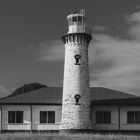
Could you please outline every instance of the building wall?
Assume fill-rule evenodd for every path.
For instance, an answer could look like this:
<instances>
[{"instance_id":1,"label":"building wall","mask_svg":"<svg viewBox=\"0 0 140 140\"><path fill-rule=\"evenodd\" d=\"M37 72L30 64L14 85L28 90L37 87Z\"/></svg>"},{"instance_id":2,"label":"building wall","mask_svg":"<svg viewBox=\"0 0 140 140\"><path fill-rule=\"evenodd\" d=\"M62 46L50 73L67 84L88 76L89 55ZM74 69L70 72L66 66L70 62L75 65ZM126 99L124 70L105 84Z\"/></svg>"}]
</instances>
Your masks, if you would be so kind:
<instances>
[{"instance_id":1,"label":"building wall","mask_svg":"<svg viewBox=\"0 0 140 140\"><path fill-rule=\"evenodd\" d=\"M61 118L62 106L32 106L32 113L33 111L32 116L33 116L32 123L32 130L59 130ZM40 116L39 118L40 111L55 111L55 124L45 124L47 123L43 124L40 124Z\"/></svg>"},{"instance_id":2,"label":"building wall","mask_svg":"<svg viewBox=\"0 0 140 140\"><path fill-rule=\"evenodd\" d=\"M118 107L116 106L92 106L91 111L91 116L92 128L96 130L118 130L119 128L119 126L118 121L119 123L118 117L119 113L118 112ZM111 124L96 124L96 111L111 111Z\"/></svg>"},{"instance_id":3,"label":"building wall","mask_svg":"<svg viewBox=\"0 0 140 140\"><path fill-rule=\"evenodd\" d=\"M0 131L1 129L1 122L2 124L2 130L32 130L58 130L60 129L61 115L62 110L62 106L46 106L48 105L40 106L32 106L32 127L31 124L31 106L29 106L23 105L25 106L19 105L6 105L2 106L2 123L1 120L1 109L0 112ZM91 117L92 129L97 130L136 130L140 130L140 124L127 124L127 111L140 111L140 106L124 106L118 107L120 106L103 106L95 105L97 106L92 106L91 111ZM24 117L23 124L8 124L8 111L24 111ZM95 112L97 111L111 111L111 124L96 124L96 119ZM40 116L39 118L40 111L55 111L55 124L40 124ZM119 113L120 115L120 126L119 123ZM120 109L120 114L119 111L119 107Z\"/></svg>"},{"instance_id":4,"label":"building wall","mask_svg":"<svg viewBox=\"0 0 140 140\"><path fill-rule=\"evenodd\" d=\"M140 106L121 106L120 109L120 130L140 130L140 124L127 124L127 111L140 111Z\"/></svg>"},{"instance_id":5,"label":"building wall","mask_svg":"<svg viewBox=\"0 0 140 140\"><path fill-rule=\"evenodd\" d=\"M6 106L2 106L2 130L30 130L31 126L30 117L30 106L25 106L27 105L22 106L18 105L8 105ZM23 124L9 124L8 121L8 111L24 111Z\"/></svg>"},{"instance_id":6,"label":"building wall","mask_svg":"<svg viewBox=\"0 0 140 140\"><path fill-rule=\"evenodd\" d=\"M32 106L32 110L30 105L25 106L27 105L5 105L3 106L2 107L2 130L59 130L59 129L61 118L62 107L60 106L46 106L48 105L40 106ZM8 121L8 111L24 111L23 122L23 124L9 124ZM55 111L55 124L40 124L40 111ZM31 116L31 109L32 111L32 119ZM32 127L31 124L31 119L32 121Z\"/></svg>"},{"instance_id":7,"label":"building wall","mask_svg":"<svg viewBox=\"0 0 140 140\"><path fill-rule=\"evenodd\" d=\"M88 61L88 45L81 42L80 43L76 42L73 42L69 41L69 43L65 44L65 61L64 76L63 91L63 95L62 120L60 128L63 129L88 129L92 128L90 126L90 100L89 81ZM80 65L75 65L76 61L75 60L75 55L78 54L82 57L81 58ZM81 98L79 101L80 105L75 105L75 95L79 94ZM81 41L85 39L81 37ZM78 35L74 35L75 39L77 36Z\"/></svg>"}]
</instances>

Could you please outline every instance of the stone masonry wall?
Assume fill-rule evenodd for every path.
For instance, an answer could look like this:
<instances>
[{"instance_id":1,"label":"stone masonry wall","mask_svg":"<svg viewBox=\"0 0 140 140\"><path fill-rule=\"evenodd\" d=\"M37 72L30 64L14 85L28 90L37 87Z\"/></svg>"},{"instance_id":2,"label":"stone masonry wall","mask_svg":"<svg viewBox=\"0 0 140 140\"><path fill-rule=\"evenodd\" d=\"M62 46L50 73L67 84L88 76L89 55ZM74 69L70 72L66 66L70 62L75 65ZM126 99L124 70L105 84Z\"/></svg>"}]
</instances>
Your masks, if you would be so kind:
<instances>
[{"instance_id":1,"label":"stone masonry wall","mask_svg":"<svg viewBox=\"0 0 140 140\"><path fill-rule=\"evenodd\" d=\"M63 93L63 99L62 114L62 118L61 122L60 129L91 129L90 116L90 96L89 81L89 77L88 58L88 46L86 43L70 42L65 44L65 59L64 74ZM75 56L76 54L80 54L81 56L80 63L82 64L78 65L75 65ZM73 97L77 94L78 94L82 97L81 98L79 101L80 105L75 105L75 97Z\"/></svg>"}]
</instances>

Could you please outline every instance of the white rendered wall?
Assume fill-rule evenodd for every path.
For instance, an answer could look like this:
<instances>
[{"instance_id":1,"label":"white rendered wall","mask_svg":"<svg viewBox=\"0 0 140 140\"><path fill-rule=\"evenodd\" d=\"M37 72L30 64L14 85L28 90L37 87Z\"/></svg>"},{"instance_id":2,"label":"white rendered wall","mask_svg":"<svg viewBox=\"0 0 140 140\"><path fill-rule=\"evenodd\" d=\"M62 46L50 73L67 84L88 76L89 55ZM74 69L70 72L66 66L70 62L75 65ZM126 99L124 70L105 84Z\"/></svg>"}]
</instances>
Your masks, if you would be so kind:
<instances>
[{"instance_id":1,"label":"white rendered wall","mask_svg":"<svg viewBox=\"0 0 140 140\"><path fill-rule=\"evenodd\" d=\"M91 116L92 128L96 130L119 130L119 126L118 122L119 124L119 120L118 117L119 119L118 107L116 106L93 106L91 109ZM111 111L111 124L96 124L96 111Z\"/></svg>"},{"instance_id":2,"label":"white rendered wall","mask_svg":"<svg viewBox=\"0 0 140 140\"><path fill-rule=\"evenodd\" d=\"M1 119L1 108L0 111L0 132L1 130L1 122L2 124Z\"/></svg>"},{"instance_id":3,"label":"white rendered wall","mask_svg":"<svg viewBox=\"0 0 140 140\"><path fill-rule=\"evenodd\" d=\"M29 130L31 129L30 114L30 106L27 106L23 105L25 106L17 105L5 105L7 106L2 106L2 130ZM9 124L8 121L8 111L24 111L23 122L23 124L11 124L13 123Z\"/></svg>"},{"instance_id":4,"label":"white rendered wall","mask_svg":"<svg viewBox=\"0 0 140 140\"><path fill-rule=\"evenodd\" d=\"M59 130L60 127L61 115L62 110L62 106L49 106L46 105L42 106L32 106L32 114L33 118L32 123L32 130ZM40 123L40 111L55 111L55 123L53 124L49 124L43 123L45 124Z\"/></svg>"},{"instance_id":5,"label":"white rendered wall","mask_svg":"<svg viewBox=\"0 0 140 140\"><path fill-rule=\"evenodd\" d=\"M120 130L140 130L140 124L127 124L127 111L140 111L140 106L121 106L120 111Z\"/></svg>"},{"instance_id":6,"label":"white rendered wall","mask_svg":"<svg viewBox=\"0 0 140 140\"><path fill-rule=\"evenodd\" d=\"M64 74L63 93L63 100L62 115L62 119L60 129L89 129L91 128L90 117L90 98L89 79L88 59L88 45L83 43L71 42L65 44L65 59ZM75 56L76 54L80 54L81 56L81 65L75 65ZM81 97L80 102L81 105L75 105L75 100L74 96L78 93Z\"/></svg>"}]
</instances>

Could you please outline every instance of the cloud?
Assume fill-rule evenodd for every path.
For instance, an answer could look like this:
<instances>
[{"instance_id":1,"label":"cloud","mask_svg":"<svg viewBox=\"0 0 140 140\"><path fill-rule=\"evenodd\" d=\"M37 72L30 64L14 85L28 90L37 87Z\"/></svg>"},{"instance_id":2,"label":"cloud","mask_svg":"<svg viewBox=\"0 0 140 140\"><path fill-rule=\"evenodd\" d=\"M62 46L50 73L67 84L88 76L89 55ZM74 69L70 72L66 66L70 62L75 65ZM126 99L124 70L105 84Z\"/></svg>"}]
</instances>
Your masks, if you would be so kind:
<instances>
[{"instance_id":1,"label":"cloud","mask_svg":"<svg viewBox=\"0 0 140 140\"><path fill-rule=\"evenodd\" d=\"M134 13L130 15L126 16L126 20L129 25L130 25L129 34L135 38L135 39L140 40L140 12L135 12L137 13Z\"/></svg>"},{"instance_id":2,"label":"cloud","mask_svg":"<svg viewBox=\"0 0 140 140\"><path fill-rule=\"evenodd\" d=\"M94 35L96 41L94 43L89 50L90 59L90 63L91 75L90 73L91 81L91 86L97 86L106 87L126 92L130 92L137 93L138 90L140 90L139 86L140 80L140 75L139 77L140 71L140 42L136 41L128 41L130 40L125 41L117 38L113 38L107 35Z\"/></svg>"},{"instance_id":3,"label":"cloud","mask_svg":"<svg viewBox=\"0 0 140 140\"><path fill-rule=\"evenodd\" d=\"M60 61L64 59L64 50L65 50L63 42L60 40L50 40L52 41L47 41L43 42L38 45L38 49L37 51L39 52L37 57L36 61L49 61L53 62Z\"/></svg>"},{"instance_id":4,"label":"cloud","mask_svg":"<svg viewBox=\"0 0 140 140\"><path fill-rule=\"evenodd\" d=\"M139 94L140 92L140 12L130 15L126 16L126 24L129 24L128 33L129 36L133 37L133 40L126 40L119 38L115 38L110 36L106 34L95 34L94 37L94 42L92 42L90 49L89 47L90 57L90 63L91 75L90 73L91 81L91 86L99 86L106 87L122 91L127 92L134 94Z\"/></svg>"},{"instance_id":5,"label":"cloud","mask_svg":"<svg viewBox=\"0 0 140 140\"><path fill-rule=\"evenodd\" d=\"M132 39L121 39L121 37L114 37L110 35L103 33L105 30L109 30L109 28L98 26L97 26L93 29L100 32L101 33L96 32L96 34L93 34L93 40L90 44L89 49L89 56L90 72L91 86L98 86L115 89L121 91L130 93L135 94L140 94L140 12L139 12L131 14L124 17L125 21L128 26L128 36L132 36ZM64 58L64 46L62 42L60 41L54 40L56 41L47 41L38 45L40 49L38 58L35 60L40 61L46 61L55 62L62 61Z\"/></svg>"},{"instance_id":6,"label":"cloud","mask_svg":"<svg viewBox=\"0 0 140 140\"><path fill-rule=\"evenodd\" d=\"M108 28L104 26L95 26L93 29L93 31L102 32L107 30Z\"/></svg>"},{"instance_id":7,"label":"cloud","mask_svg":"<svg viewBox=\"0 0 140 140\"><path fill-rule=\"evenodd\" d=\"M2 85L0 85L0 97L6 96L6 95L10 94L11 90L6 87Z\"/></svg>"}]
</instances>

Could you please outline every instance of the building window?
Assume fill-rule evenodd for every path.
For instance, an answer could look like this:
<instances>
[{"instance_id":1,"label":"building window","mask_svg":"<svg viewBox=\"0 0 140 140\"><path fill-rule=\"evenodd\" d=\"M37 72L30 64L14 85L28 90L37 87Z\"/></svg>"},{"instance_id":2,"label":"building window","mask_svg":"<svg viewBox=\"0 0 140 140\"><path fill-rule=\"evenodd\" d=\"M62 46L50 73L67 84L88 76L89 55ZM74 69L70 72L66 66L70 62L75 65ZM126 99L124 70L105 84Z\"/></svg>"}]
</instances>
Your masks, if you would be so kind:
<instances>
[{"instance_id":1,"label":"building window","mask_svg":"<svg viewBox=\"0 0 140 140\"><path fill-rule=\"evenodd\" d=\"M47 112L45 111L40 111L40 123L47 123Z\"/></svg>"},{"instance_id":2,"label":"building window","mask_svg":"<svg viewBox=\"0 0 140 140\"><path fill-rule=\"evenodd\" d=\"M130 124L140 124L140 111L128 111L127 114L127 123Z\"/></svg>"},{"instance_id":3,"label":"building window","mask_svg":"<svg viewBox=\"0 0 140 140\"><path fill-rule=\"evenodd\" d=\"M48 123L55 123L55 111L48 111Z\"/></svg>"},{"instance_id":4,"label":"building window","mask_svg":"<svg viewBox=\"0 0 140 140\"><path fill-rule=\"evenodd\" d=\"M8 123L23 123L23 111L8 111Z\"/></svg>"},{"instance_id":5,"label":"building window","mask_svg":"<svg viewBox=\"0 0 140 140\"><path fill-rule=\"evenodd\" d=\"M55 123L55 111L40 111L40 123Z\"/></svg>"},{"instance_id":6,"label":"building window","mask_svg":"<svg viewBox=\"0 0 140 140\"><path fill-rule=\"evenodd\" d=\"M96 111L96 123L99 124L111 124L111 112L109 111Z\"/></svg>"}]
</instances>

